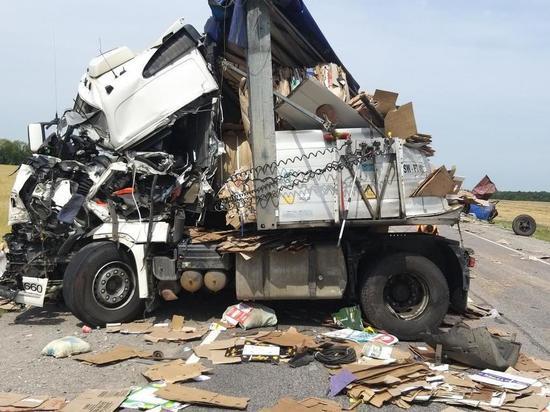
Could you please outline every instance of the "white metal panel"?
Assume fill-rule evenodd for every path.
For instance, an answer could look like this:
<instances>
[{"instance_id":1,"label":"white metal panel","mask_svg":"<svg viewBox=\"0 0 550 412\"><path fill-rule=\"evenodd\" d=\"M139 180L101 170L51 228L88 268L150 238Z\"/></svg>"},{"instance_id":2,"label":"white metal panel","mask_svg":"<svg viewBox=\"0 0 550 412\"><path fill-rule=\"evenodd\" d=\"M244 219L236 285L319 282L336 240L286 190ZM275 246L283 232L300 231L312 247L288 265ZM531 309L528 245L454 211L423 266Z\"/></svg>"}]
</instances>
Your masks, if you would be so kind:
<instances>
[{"instance_id":1,"label":"white metal panel","mask_svg":"<svg viewBox=\"0 0 550 412\"><path fill-rule=\"evenodd\" d=\"M431 197L421 197L411 198L410 195L430 173L431 166L427 157L419 150L405 146L402 140L396 139L387 151L386 140L368 129L339 129L351 134L351 151L355 152L365 145L372 147L376 141L382 150L375 157L354 166L352 174L345 168L340 171L331 171L305 182L293 186L294 174L323 168L346 153L341 140L337 142L340 152L322 152L335 147L334 143L324 142L322 130L284 131L277 132L277 159L281 164L278 168L278 176L289 176L278 183L282 189L279 199L279 224L283 225L337 223L342 219L348 206L348 199L350 195L348 219L370 221L373 217L365 203L353 178L353 174L357 174L357 180L369 203L375 218L391 220L444 214L451 210L445 198ZM383 194L383 198L379 208L378 203ZM382 189L387 178L386 190ZM291 188L283 188L287 184ZM380 216L376 216L379 210Z\"/></svg>"},{"instance_id":2,"label":"white metal panel","mask_svg":"<svg viewBox=\"0 0 550 412\"><path fill-rule=\"evenodd\" d=\"M279 199L279 222L286 223L305 221L311 222L320 221L331 221L337 218L337 172L328 172L305 183L301 183L291 188L282 190ZM292 186L295 179L301 177L292 175L289 173L299 173L322 168L339 157L335 151L305 158L310 153L315 153L334 146L327 145L323 138L323 132L319 130L310 130L308 131L286 131L276 132L277 156L277 161L280 162L298 157L304 160L290 162L278 166L277 175L284 177L279 183L279 186Z\"/></svg>"}]
</instances>

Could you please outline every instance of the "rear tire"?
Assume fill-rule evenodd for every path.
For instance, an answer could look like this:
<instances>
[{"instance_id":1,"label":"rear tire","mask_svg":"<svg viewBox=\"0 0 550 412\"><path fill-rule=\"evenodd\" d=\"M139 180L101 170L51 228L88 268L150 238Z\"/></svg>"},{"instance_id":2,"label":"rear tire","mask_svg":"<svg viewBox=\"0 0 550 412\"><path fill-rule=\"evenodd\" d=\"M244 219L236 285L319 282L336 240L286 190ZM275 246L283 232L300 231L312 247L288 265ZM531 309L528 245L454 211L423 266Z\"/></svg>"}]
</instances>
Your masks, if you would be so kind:
<instances>
[{"instance_id":1,"label":"rear tire","mask_svg":"<svg viewBox=\"0 0 550 412\"><path fill-rule=\"evenodd\" d=\"M136 272L133 264L125 253L120 250L114 242L96 242L86 246L76 253L66 269L63 282L63 294L66 304L75 316L90 327L103 326L107 323L125 322L135 319L143 312L143 303L139 296Z\"/></svg>"},{"instance_id":2,"label":"rear tire","mask_svg":"<svg viewBox=\"0 0 550 412\"><path fill-rule=\"evenodd\" d=\"M442 272L432 261L422 256L403 253L397 253L385 257L363 274L363 281L361 291L361 306L366 317L373 326L391 333L404 340L412 340L420 338L421 334L435 330L440 325L448 310L450 301L448 284Z\"/></svg>"},{"instance_id":3,"label":"rear tire","mask_svg":"<svg viewBox=\"0 0 550 412\"><path fill-rule=\"evenodd\" d=\"M523 214L517 216L512 223L512 229L516 235L525 236L530 236L534 234L536 230L536 223L533 217L527 214Z\"/></svg>"}]
</instances>

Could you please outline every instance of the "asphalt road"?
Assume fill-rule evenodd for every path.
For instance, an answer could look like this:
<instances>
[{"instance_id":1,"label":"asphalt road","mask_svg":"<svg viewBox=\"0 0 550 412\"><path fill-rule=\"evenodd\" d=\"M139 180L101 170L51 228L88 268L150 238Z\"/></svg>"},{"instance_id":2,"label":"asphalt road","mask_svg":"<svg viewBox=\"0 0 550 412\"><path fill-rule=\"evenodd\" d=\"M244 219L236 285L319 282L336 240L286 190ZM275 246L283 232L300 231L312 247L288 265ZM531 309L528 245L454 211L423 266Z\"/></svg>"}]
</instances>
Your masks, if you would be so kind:
<instances>
[{"instance_id":1,"label":"asphalt road","mask_svg":"<svg viewBox=\"0 0 550 412\"><path fill-rule=\"evenodd\" d=\"M550 272L550 259L546 260L545 257L550 257L550 243L532 238L528 238L514 235L511 231L483 223L468 223L461 226L464 245L474 250L477 263L473 273L470 296L474 301L488 303L502 313L502 317L495 320L515 332L527 352L541 357L550 358L550 352ZM456 228L440 228L441 234L456 239L460 238Z\"/></svg>"},{"instance_id":2,"label":"asphalt road","mask_svg":"<svg viewBox=\"0 0 550 412\"><path fill-rule=\"evenodd\" d=\"M149 366L140 361L132 360L101 368L84 365L72 359L57 359L40 356L40 351L50 340L75 334L89 341L94 350L104 350L121 343L146 348L146 344L141 336L110 334L98 329L87 335L81 333L81 324L63 306L51 305L43 309L32 308L23 313L7 313L0 318L0 362L2 373L0 391L10 390L37 395L46 394L71 398L88 388L113 389L145 384L147 380L140 374ZM462 224L462 233L465 246L476 250L477 266L473 272L471 296L474 301L491 305L503 313L500 318L483 321L517 333L526 353L550 359L550 325L548 296L550 292L550 262L540 258L550 254L550 243L515 236L511 232L486 224ZM300 399L310 396L325 397L328 386L328 372L319 364L315 363L301 368L293 369L284 364L276 365L253 363L233 365L216 365L211 380L189 385L226 394L251 397L248 410L253 411L275 404L280 397L289 396ZM184 315L189 325L206 323L220 317L226 307L233 302L231 293L214 298L204 295L195 295L167 305L154 313L153 321L165 321L174 313ZM339 302L274 302L269 304L278 314L281 329L291 324L310 334L324 331L319 325L324 317L339 307ZM167 356L182 356L191 344L181 345L160 342L154 346L164 351ZM415 406L413 410L440 411L445 405L431 404L427 407ZM441 234L458 239L460 234L453 228L440 228ZM341 396L336 399L346 406L347 398ZM189 407L189 411L207 410L199 407ZM394 406L383 410L398 410Z\"/></svg>"}]
</instances>

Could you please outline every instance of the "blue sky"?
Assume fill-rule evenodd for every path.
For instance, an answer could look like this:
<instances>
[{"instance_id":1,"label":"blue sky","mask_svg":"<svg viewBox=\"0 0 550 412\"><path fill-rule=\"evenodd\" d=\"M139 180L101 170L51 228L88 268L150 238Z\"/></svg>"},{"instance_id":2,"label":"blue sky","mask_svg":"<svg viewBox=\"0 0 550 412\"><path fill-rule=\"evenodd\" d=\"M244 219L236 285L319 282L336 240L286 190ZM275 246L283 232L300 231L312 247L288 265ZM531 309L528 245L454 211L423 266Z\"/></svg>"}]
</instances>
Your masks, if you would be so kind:
<instances>
[{"instance_id":1,"label":"blue sky","mask_svg":"<svg viewBox=\"0 0 550 412\"><path fill-rule=\"evenodd\" d=\"M400 92L399 103L413 101L419 131L433 134L436 153L434 164L457 165L459 174L467 177L465 186L472 186L487 172L501 190L550 190L550 24L550 2L543 0L485 0L471 1L399 0L380 2L368 0L306 0L309 9L337 53L365 90L372 91L377 88ZM111 1L103 0L88 2L73 0L0 0L0 49L2 53L0 68L0 137L26 139L26 123L52 119L55 112L54 61L54 38L56 47L58 111L71 106L79 79L91 58L98 54L100 37L103 51L124 44L137 51L147 47L164 29L181 16L201 30L209 12L206 0Z\"/></svg>"}]
</instances>

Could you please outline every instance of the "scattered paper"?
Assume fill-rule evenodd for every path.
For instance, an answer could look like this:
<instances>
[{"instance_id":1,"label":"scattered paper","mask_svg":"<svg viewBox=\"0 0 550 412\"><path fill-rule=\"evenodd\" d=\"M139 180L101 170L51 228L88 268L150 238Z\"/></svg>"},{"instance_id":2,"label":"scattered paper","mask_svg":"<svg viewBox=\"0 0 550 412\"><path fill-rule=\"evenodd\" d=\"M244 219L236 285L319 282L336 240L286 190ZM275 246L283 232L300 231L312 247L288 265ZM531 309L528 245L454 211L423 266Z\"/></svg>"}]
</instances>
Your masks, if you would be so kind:
<instances>
[{"instance_id":1,"label":"scattered paper","mask_svg":"<svg viewBox=\"0 0 550 412\"><path fill-rule=\"evenodd\" d=\"M376 359L387 360L391 359L392 352L393 348L390 346L375 342L368 342L363 346L362 354L367 357Z\"/></svg>"},{"instance_id":2,"label":"scattered paper","mask_svg":"<svg viewBox=\"0 0 550 412\"><path fill-rule=\"evenodd\" d=\"M242 356L280 356L280 346L262 345L257 345L245 344L242 352Z\"/></svg>"},{"instance_id":3,"label":"scattered paper","mask_svg":"<svg viewBox=\"0 0 550 412\"><path fill-rule=\"evenodd\" d=\"M383 333L373 333L362 331L358 331L351 329L347 328L324 333L323 335L328 337L340 339L351 340L357 342L379 342L387 345L391 345L397 343L398 341L397 337L389 334Z\"/></svg>"},{"instance_id":4,"label":"scattered paper","mask_svg":"<svg viewBox=\"0 0 550 412\"><path fill-rule=\"evenodd\" d=\"M182 409L188 405L161 398L155 395L159 389L166 386L166 383L152 383L144 387L135 388L120 406L122 408L151 410L155 408L162 408L161 411L175 412Z\"/></svg>"}]
</instances>

